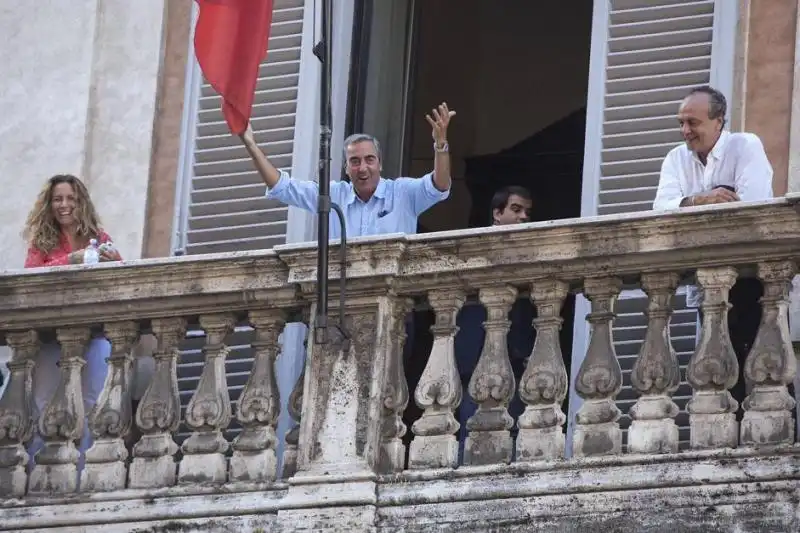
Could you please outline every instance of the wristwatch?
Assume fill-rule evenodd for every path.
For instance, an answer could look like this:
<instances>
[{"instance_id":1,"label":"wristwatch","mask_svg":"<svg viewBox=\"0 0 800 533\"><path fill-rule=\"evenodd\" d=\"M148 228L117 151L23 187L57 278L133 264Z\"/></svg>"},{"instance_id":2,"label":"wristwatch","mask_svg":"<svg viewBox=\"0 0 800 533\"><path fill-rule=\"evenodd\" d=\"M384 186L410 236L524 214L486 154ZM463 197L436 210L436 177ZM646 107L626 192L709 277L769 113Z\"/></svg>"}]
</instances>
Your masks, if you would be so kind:
<instances>
[{"instance_id":1,"label":"wristwatch","mask_svg":"<svg viewBox=\"0 0 800 533\"><path fill-rule=\"evenodd\" d=\"M434 151L438 153L445 153L449 152L449 145L446 141L441 145L440 145L435 142L434 141L433 148L434 146Z\"/></svg>"}]
</instances>

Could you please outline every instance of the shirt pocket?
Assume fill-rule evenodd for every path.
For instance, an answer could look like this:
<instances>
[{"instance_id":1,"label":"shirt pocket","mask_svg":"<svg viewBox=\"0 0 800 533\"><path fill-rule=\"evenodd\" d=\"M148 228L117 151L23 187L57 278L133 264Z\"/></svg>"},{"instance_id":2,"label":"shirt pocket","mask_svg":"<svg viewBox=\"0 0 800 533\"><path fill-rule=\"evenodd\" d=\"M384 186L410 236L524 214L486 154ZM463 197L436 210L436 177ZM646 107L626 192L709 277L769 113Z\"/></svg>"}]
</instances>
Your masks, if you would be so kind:
<instances>
[{"instance_id":1,"label":"shirt pocket","mask_svg":"<svg viewBox=\"0 0 800 533\"><path fill-rule=\"evenodd\" d=\"M383 206L375 212L375 218L373 222L374 234L378 235L394 233L405 233L404 227L408 225L407 219L410 215L403 210L400 205L396 205L390 212L385 207L385 201Z\"/></svg>"}]
</instances>

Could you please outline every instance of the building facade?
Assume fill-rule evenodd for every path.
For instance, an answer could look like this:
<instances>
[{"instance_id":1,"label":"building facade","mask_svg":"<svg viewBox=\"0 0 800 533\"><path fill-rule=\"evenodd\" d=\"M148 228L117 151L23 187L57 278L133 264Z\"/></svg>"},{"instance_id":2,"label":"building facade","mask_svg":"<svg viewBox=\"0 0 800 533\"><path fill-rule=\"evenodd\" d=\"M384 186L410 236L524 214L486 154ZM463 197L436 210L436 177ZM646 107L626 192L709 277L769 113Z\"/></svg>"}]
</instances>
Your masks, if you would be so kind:
<instances>
[{"instance_id":1,"label":"building facade","mask_svg":"<svg viewBox=\"0 0 800 533\"><path fill-rule=\"evenodd\" d=\"M501 11L485 1L334 1L333 169L341 168L342 138L355 131L370 131L384 142L384 175L421 175L431 163L429 131L422 115L442 99L457 110L450 139L454 161L453 198L422 215L421 232L461 230L480 226L487 198L498 184L521 183L533 191L540 219L592 224L595 216L614 215L621 225L651 208L663 155L681 141L674 116L682 96L694 86L711 84L728 95L730 129L759 134L773 166L775 197L800 190L800 80L797 0L595 0L577 11L529 2L509 3ZM315 239L314 215L266 201L263 187L242 146L225 128L219 98L203 80L191 49L195 6L190 0L73 2L68 6L55 0L27 5L7 3L0 7L0 30L16 37L0 53L0 64L10 67L0 98L5 125L0 131L0 164L13 201L2 213L3 246L0 262L5 269L21 268L25 247L18 234L41 183L53 173L74 173L85 180L107 228L126 259L254 252ZM316 41L318 1L276 0L269 49L259 75L252 122L258 142L275 163L302 179L316 180L319 64L310 49ZM649 299L640 289L621 293L611 337L624 380L615 404L625 413L636 400L630 375L650 323L643 312ZM286 327L277 379L284 411L277 431L281 437L290 426L289 394L303 368L303 325ZM230 336L225 386L236 403L253 368L253 329L239 328ZM178 364L178 392L185 408L205 375L202 331L193 337L191 327ZM696 311L683 307L680 292L671 327L672 341L683 373L696 349L698 329ZM578 372L589 348L590 326L581 318L592 311L590 300L579 294L575 302L571 368ZM572 444L575 418L584 398L571 386L566 440ZM672 397L682 410L694 391L685 381ZM678 417L682 446L689 446L690 420ZM233 425L227 436L240 435Z\"/></svg>"},{"instance_id":2,"label":"building facade","mask_svg":"<svg viewBox=\"0 0 800 533\"><path fill-rule=\"evenodd\" d=\"M385 143L387 173L419 174L428 156L422 113L435 102L448 99L462 110L452 132L457 173L453 200L421 221L426 230L467 228L471 192L464 183L469 159L503 152L585 106L585 134L582 143L579 211L552 218L647 210L654 193L653 166L626 168L632 150L652 147L636 160L657 160L665 148L677 141L667 122L675 112L669 105L686 88L709 82L729 96L730 128L760 135L775 170L775 194L780 196L790 189L789 169L797 164L795 65L796 5L790 0L775 2L667 2L633 15L614 15L637 3L598 2L582 13L535 12L540 7L518 7L505 14L475 2L453 13L453 32L464 30L471 39L457 40L430 25L430 20L451 10L446 1L429 8L409 1L391 3L391 9L373 2L350 0L336 4L333 110L336 140L355 128L375 132ZM220 125L219 100L202 80L192 53L193 2L182 0L132 5L121 2L4 6L5 33L20 37L1 57L11 73L3 87L2 164L15 205L4 211L2 266L20 268L25 250L18 233L40 182L56 172L72 172L86 178L108 227L127 259L262 248L278 243L305 241L314 236L312 222L291 209L264 204L260 187L240 147ZM307 46L316 40L312 2L276 0L270 51L259 80L253 122L267 152L296 175L313 178L316 165L316 100L319 65ZM537 43L519 46L526 34L509 22L515 17L523 31L530 20L548 20L553 31L534 28L560 47L542 53ZM618 122L635 121L628 129L646 136L631 136ZM63 44L53 48L52 35L63 36ZM337 149L333 168L341 168ZM462 62L473 59L468 73ZM658 114L664 122L645 119ZM508 78L515 82L500 90Z\"/></svg>"},{"instance_id":3,"label":"building facade","mask_svg":"<svg viewBox=\"0 0 800 533\"><path fill-rule=\"evenodd\" d=\"M455 181L451 198L422 215L421 231L473 228L493 191L502 184L525 184L535 195L539 221L647 211L654 197L662 157L681 140L673 119L679 98L695 85L711 84L728 95L730 128L759 134L775 171L774 187L777 197L793 189L790 170L800 165L800 145L796 48L797 1L715 1L647 3L625 0L588 2L580 13L520 2L498 10L481 1L424 3L408 0L390 3L344 0L335 4L332 169L341 169L341 139L356 130L372 132L383 142L385 175L423 175L432 161L424 113L438 101L447 100L458 112L451 131ZM20 176L8 181L13 204L3 212L3 267L21 268L25 247L18 233L41 182L54 173L67 172L84 177L108 230L127 259L268 249L277 244L315 240L315 216L263 199L264 188L238 139L230 135L221 116L219 96L205 83L193 55L192 32L196 6L189 0L167 2L87 2L70 5L5 6L3 22L21 38L4 51L3 63L12 67L0 101L7 121L0 145L3 176ZM302 179L316 179L319 63L310 50L317 37L314 1L276 0L269 50L259 75L252 122L259 142L276 163ZM643 293L624 292L622 304L632 319L618 349L632 357L644 339ZM696 312L679 310L673 319L684 364L694 348ZM588 333L585 323L576 321L572 368L580 366ZM188 355L183 370L186 396L197 385L188 369L195 363ZM290 387L303 361L300 356L282 381ZM588 313L588 301L577 298L575 317ZM53 47L50 35L64 35L64 46ZM433 22L445 17L453 21L444 30ZM299 339L290 341L300 353Z\"/></svg>"}]
</instances>

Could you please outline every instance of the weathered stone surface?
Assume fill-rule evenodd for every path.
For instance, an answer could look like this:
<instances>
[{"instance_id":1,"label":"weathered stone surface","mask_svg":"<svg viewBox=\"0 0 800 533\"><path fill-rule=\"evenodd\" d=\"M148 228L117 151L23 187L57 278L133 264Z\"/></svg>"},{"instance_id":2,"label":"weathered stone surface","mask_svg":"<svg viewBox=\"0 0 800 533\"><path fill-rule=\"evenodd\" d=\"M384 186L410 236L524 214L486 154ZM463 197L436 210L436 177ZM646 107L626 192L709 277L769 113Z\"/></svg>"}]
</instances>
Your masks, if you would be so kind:
<instances>
[{"instance_id":1,"label":"weathered stone surface","mask_svg":"<svg viewBox=\"0 0 800 533\"><path fill-rule=\"evenodd\" d=\"M39 432L44 442L43 448L36 454L34 467L30 475L28 491L32 493L73 493L78 487L77 463L80 455L75 444L83 436L85 414L81 380L81 371L85 364L83 355L91 334L88 327L76 327L74 328L59 328L57 332L58 341L61 347L61 353L59 361L60 383L41 414L38 423Z\"/></svg>"},{"instance_id":2,"label":"weathered stone surface","mask_svg":"<svg viewBox=\"0 0 800 533\"><path fill-rule=\"evenodd\" d=\"M534 320L537 334L530 358L521 380L519 391L521 399L528 405L518 421L519 431L516 444L518 462L562 458L565 452L565 439L563 428L566 418L562 410L562 403L568 391L568 379L560 343L559 333L563 320L560 315L561 308L569 287L567 283L552 278L533 282L531 289L531 297L536 306L538 316Z\"/></svg>"},{"instance_id":3,"label":"weathered stone surface","mask_svg":"<svg viewBox=\"0 0 800 533\"><path fill-rule=\"evenodd\" d=\"M233 442L233 453L229 463L229 480L234 481L272 481L276 478L277 458L276 454L277 438L275 431L280 407L274 366L278 355L278 340L285 323L285 312L281 310L260 310L249 313L249 321L255 329L255 339L252 344L254 351L254 363L248 380L240 396L236 416L243 429Z\"/></svg>"},{"instance_id":4,"label":"weathered stone surface","mask_svg":"<svg viewBox=\"0 0 800 533\"><path fill-rule=\"evenodd\" d=\"M344 339L333 329L329 344L315 344L313 337L309 339L310 354L307 361L298 453L297 476L314 477L324 474L371 474L379 463L381 436L382 397L393 320L390 296L372 294L349 297L344 323L348 338Z\"/></svg>"},{"instance_id":5,"label":"weathered stone surface","mask_svg":"<svg viewBox=\"0 0 800 533\"><path fill-rule=\"evenodd\" d=\"M184 455L179 464L178 475L178 483L222 483L226 481L228 469L226 454L230 446L222 433L228 426L232 417L232 412L226 378L225 361L229 349L224 343L225 337L233 330L235 319L230 313L206 315L200 316L200 324L206 333L206 343L203 349L205 356L205 362L200 380L193 396L186 408L185 423L194 432L181 446Z\"/></svg>"},{"instance_id":6,"label":"weathered stone surface","mask_svg":"<svg viewBox=\"0 0 800 533\"><path fill-rule=\"evenodd\" d=\"M738 424L735 417L739 405L728 390L736 384L739 376L738 361L731 342L728 323L729 292L737 277L737 270L731 267L703 268L697 271L697 278L703 289L703 300L702 307L704 314L700 339L686 371L686 378L693 388L692 398L687 405L687 410L690 414L690 444L693 449L710 449L736 446L738 442Z\"/></svg>"},{"instance_id":7,"label":"weathered stone surface","mask_svg":"<svg viewBox=\"0 0 800 533\"><path fill-rule=\"evenodd\" d=\"M559 463L557 468L542 463L496 467L488 471L424 472L409 472L392 478L394 483L381 484L379 502L379 532L408 531L419 532L466 531L478 533L503 532L612 532L687 533L744 531L777 533L795 530L796 515L800 509L800 497L794 472L798 449L790 454L768 457L747 453L662 455L658 460L624 461L611 457L590 458Z\"/></svg>"},{"instance_id":8,"label":"weathered stone surface","mask_svg":"<svg viewBox=\"0 0 800 533\"><path fill-rule=\"evenodd\" d=\"M763 307L762 320L755 340L744 366L745 378L752 388L750 393L743 403L744 415L741 422L740 433L742 445L763 445L790 444L794 441L795 427L792 411L797 402L789 393L787 386L794 381L797 365L790 339L788 319L789 291L797 267L793 261L778 261L759 264L758 273L764 284L764 294L761 300Z\"/></svg>"},{"instance_id":9,"label":"weathered stone surface","mask_svg":"<svg viewBox=\"0 0 800 533\"><path fill-rule=\"evenodd\" d=\"M64 501L33 497L0 502L0 531L35 530L61 532L72 530L99 532L112 530L119 533L174 531L218 532L227 524L238 531L288 533L299 531L326 533L417 531L421 532L463 531L486 533L501 531L530 532L570 531L579 532L718 533L737 531L772 533L795 531L800 505L796 472L800 449L769 453L750 450L672 454L632 459L605 457L566 461L485 467L453 471L412 471L373 480L326 476L293 484L288 492L285 486L246 485L200 488L174 487L151 492L129 490L104 494L101 498L86 495ZM49 501L47 509L38 506Z\"/></svg>"},{"instance_id":10,"label":"weathered stone surface","mask_svg":"<svg viewBox=\"0 0 800 533\"><path fill-rule=\"evenodd\" d=\"M784 264L796 258L800 216L788 200L778 200L761 205L720 206L674 214L652 213L415 236L392 236L359 240L348 245L348 316L353 318L351 346L343 351L316 350L291 400L293 417L302 423L287 438L286 463L291 485L270 481L273 405L269 372L259 372L252 410L239 421L253 421L252 446L233 451L266 453L244 466L234 482L203 484L194 478L177 487L174 434L180 419L173 372L185 317L232 314L259 309L298 311L313 302L317 250L308 244L278 247L274 251L177 258L0 274L0 328L12 344L21 344L7 333L47 328L87 329L88 324L149 321L160 340L155 377L135 416L142 433L128 472L129 488L89 494L22 496L25 480L22 475L25 407L0 406L3 455L0 482L10 484L15 499L0 500L0 531L230 531L469 531L642 531L647 532L796 531L800 494L797 481L798 449L785 434L762 430L779 427L790 410L781 389L792 370L784 352L767 349L783 342L781 310ZM709 449L701 452L622 455L614 396L620 383L608 330L619 279L629 283L651 273L695 271L707 293L706 337L688 373L693 387L693 444ZM542 338L552 337L533 353L527 373L533 381L522 397L538 412L519 426L538 433L518 448L532 453L523 464L453 467L456 448L453 410L460 400L451 347L455 315L465 290L502 285L524 287L532 282ZM773 284L764 308L771 306L748 376L759 385L746 415L755 449L720 451L719 446L737 445L738 430L725 394L731 374L721 320L732 278L730 266L764 264L761 278ZM419 392L426 415L415 428L411 471L401 473L403 390L396 386L402 370L391 357L397 355L398 301L428 293L440 318L438 343ZM561 399L566 382L557 361L558 307L567 289L583 282L593 303L590 353L577 385L586 402L578 420L577 455L611 454L563 460ZM646 425L668 426L672 365L659 323L652 325L653 341L631 381L643 397L632 417L650 437L644 450L671 452L673 437ZM219 381L196 396L215 408L192 410L191 430L214 437L226 425ZM123 454L97 446L110 467L98 477L119 480ZM508 395L505 386L478 400L501 404ZM21 363L17 390L24 402L27 364ZM102 424L102 433L116 440L124 425ZM486 426L483 437L505 438L504 429ZM338 276L338 263L333 260L330 276ZM115 400L104 402L120 414ZM664 310L663 290L656 303Z\"/></svg>"},{"instance_id":11,"label":"weathered stone surface","mask_svg":"<svg viewBox=\"0 0 800 533\"><path fill-rule=\"evenodd\" d=\"M466 440L464 464L471 465L507 463L512 460L513 444L509 430L514 422L508 412L508 405L515 392L516 384L508 353L507 336L510 324L508 314L517 294L515 288L505 285L481 288L478 297L487 310L487 319L484 323L485 335L484 345L480 357L469 383L468 392L478 405L476 413L466 421L469 434Z\"/></svg>"},{"instance_id":12,"label":"weathered stone surface","mask_svg":"<svg viewBox=\"0 0 800 533\"><path fill-rule=\"evenodd\" d=\"M411 426L415 436L411 443L409 453L409 468L415 469L426 468L455 467L458 460L458 441L453 434L461 427L454 415L454 411L459 405L462 399L463 392L454 352L454 340L457 332L456 317L465 300L464 291L454 290L439 290L428 293L429 301L435 312L435 323L431 328L434 338L429 358L414 394L416 404L423 410L423 415Z\"/></svg>"},{"instance_id":13,"label":"weathered stone surface","mask_svg":"<svg viewBox=\"0 0 800 533\"><path fill-rule=\"evenodd\" d=\"M35 357L39 347L39 339L35 331L7 333L7 340L13 351L11 360L9 364L10 380L0 401L0 497L14 497L23 496L27 489L27 475L26 470L29 457L25 445L32 436L34 425L32 380Z\"/></svg>"},{"instance_id":14,"label":"weathered stone surface","mask_svg":"<svg viewBox=\"0 0 800 533\"><path fill-rule=\"evenodd\" d=\"M391 331L388 341L388 356L386 364L386 374L383 393L383 404L381 438L381 447L378 467L378 471L382 473L400 472L405 468L406 447L401 439L407 433L407 427L403 420L403 414L408 404L409 398L408 382L405 373L403 357L406 338L405 319L412 306L412 301L408 299L398 299L387 302L392 306L391 313L392 322Z\"/></svg>"},{"instance_id":15,"label":"weathered stone surface","mask_svg":"<svg viewBox=\"0 0 800 533\"><path fill-rule=\"evenodd\" d=\"M132 424L131 385L133 360L131 354L132 346L138 335L139 327L134 321L107 324L106 329L106 336L112 347L106 384L97 402L89 415L89 428L94 438L93 446L86 452L86 463L80 490L88 492L125 489L127 477L127 461L129 454L125 441Z\"/></svg>"},{"instance_id":16,"label":"weathered stone surface","mask_svg":"<svg viewBox=\"0 0 800 533\"><path fill-rule=\"evenodd\" d=\"M591 325L590 341L585 358L577 374L575 385L577 393L585 400L576 416L573 451L576 456L621 454L622 434L618 421L621 414L614 400L622 387L622 374L613 345L611 325L614 316L614 303L621 287L621 280L617 278L588 278L583 285L585 293L592 303L592 312L585 318Z\"/></svg>"},{"instance_id":17,"label":"weathered stone surface","mask_svg":"<svg viewBox=\"0 0 800 533\"><path fill-rule=\"evenodd\" d=\"M158 339L158 348L154 354L156 368L152 380L139 404L136 415L136 424L143 435L133 448L134 458L130 465L129 476L129 486L133 488L153 488L173 485L176 480L176 467L174 456L178 450L172 436L179 426L181 412L176 370L179 343L185 336L186 320L181 318L153 320L152 328Z\"/></svg>"},{"instance_id":18,"label":"weathered stone surface","mask_svg":"<svg viewBox=\"0 0 800 533\"><path fill-rule=\"evenodd\" d=\"M630 411L632 422L628 432L628 448L631 453L674 453L678 451L679 439L678 428L674 420L679 410L670 395L676 390L680 382L680 371L676 354L670 339L670 319L672 312L671 300L678 284L678 275L673 273L643 274L642 279L643 289L649 294L649 303L646 312L648 319L647 331L631 375L631 384L641 395Z\"/></svg>"}]
</instances>

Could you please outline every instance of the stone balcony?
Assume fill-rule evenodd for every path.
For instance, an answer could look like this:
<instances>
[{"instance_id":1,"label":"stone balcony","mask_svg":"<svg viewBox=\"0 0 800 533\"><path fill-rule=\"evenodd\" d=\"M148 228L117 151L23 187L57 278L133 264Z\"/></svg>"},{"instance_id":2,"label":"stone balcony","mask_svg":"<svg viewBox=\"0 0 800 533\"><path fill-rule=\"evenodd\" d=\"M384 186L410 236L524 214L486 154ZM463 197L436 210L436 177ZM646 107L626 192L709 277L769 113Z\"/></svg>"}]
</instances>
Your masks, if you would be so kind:
<instances>
[{"instance_id":1,"label":"stone balcony","mask_svg":"<svg viewBox=\"0 0 800 533\"><path fill-rule=\"evenodd\" d=\"M233 531L529 532L572 531L621 532L787 532L800 530L800 449L795 441L795 404L788 390L797 369L788 324L789 292L800 250L800 198L789 197L763 203L688 209L678 214L643 213L457 232L357 240L349 245L346 314L350 345L308 343L309 358L287 404L295 421L277 458L279 396L274 371L284 324L314 317L316 250L309 245L289 245L262 252L187 257L1 273L0 278L0 328L13 351L10 382L0 403L0 531L104 532ZM758 276L764 284L763 319L744 368L750 397L740 407L728 394L739 375L727 328L728 294L737 277ZM645 339L630 373L635 403L625 414L617 406L624 378L611 336L619 291L638 288L649 297ZM80 376L86 342L100 327L113 346L105 388L88 421L94 439L78 487L76 446L84 418ZM698 344L682 372L670 340L669 320L676 287L689 281L702 286L704 316ZM454 353L457 314L465 299L476 295L487 310L486 342L468 390L463 390ZM431 352L416 388L409 392L403 364L404 320L414 302L426 301L435 314ZM529 295L537 308L536 342L519 384L515 384L506 349L507 313L518 294ZM569 293L584 295L591 303L584 363L567 375L559 339L560 308ZM38 420L32 406L31 378L40 343L55 334L61 347L60 386ZM236 325L252 327L253 366L244 389L233 402L225 382L226 341ZM175 367L188 326L204 330L202 377L182 415ZM142 333L156 335L155 373L134 414L131 407L132 345ZM454 411L467 393L478 403L459 466ZM29 473L26 447L36 423L46 445ZM507 407L517 385L526 407L513 433ZM572 384L580 404L570 432L562 404ZM679 410L671 396L681 381L690 393L689 408ZM411 396L423 414L408 429L402 419ZM676 418L688 419L688 440L681 446ZM336 248L331 253L331 278L338 279ZM234 439L225 436L232 424L242 428ZM335 310L337 283L332 282L331 306ZM630 427L621 427L620 414L630 417ZM177 444L179 426L190 434Z\"/></svg>"}]
</instances>

